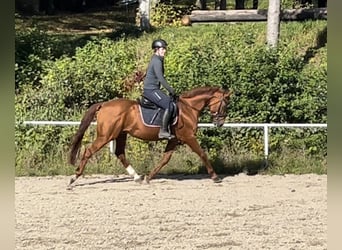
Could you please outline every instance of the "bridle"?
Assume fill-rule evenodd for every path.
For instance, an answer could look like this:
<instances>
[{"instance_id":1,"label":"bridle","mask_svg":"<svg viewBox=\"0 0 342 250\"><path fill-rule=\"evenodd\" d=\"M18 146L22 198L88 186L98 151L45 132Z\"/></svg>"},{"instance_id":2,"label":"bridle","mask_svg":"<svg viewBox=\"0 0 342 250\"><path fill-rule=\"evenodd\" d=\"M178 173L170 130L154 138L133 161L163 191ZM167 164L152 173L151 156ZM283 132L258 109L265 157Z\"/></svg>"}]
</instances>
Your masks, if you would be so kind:
<instances>
[{"instance_id":1,"label":"bridle","mask_svg":"<svg viewBox=\"0 0 342 250\"><path fill-rule=\"evenodd\" d=\"M211 116L215 119L218 120L220 118L225 118L226 116L226 110L223 108L227 105L226 104L224 96L224 93L223 93L221 98L214 96L210 99L215 98L213 97L220 99L216 102L212 103L208 105L209 108L214 105L220 102L220 104L218 110L215 112L211 112Z\"/></svg>"}]
</instances>

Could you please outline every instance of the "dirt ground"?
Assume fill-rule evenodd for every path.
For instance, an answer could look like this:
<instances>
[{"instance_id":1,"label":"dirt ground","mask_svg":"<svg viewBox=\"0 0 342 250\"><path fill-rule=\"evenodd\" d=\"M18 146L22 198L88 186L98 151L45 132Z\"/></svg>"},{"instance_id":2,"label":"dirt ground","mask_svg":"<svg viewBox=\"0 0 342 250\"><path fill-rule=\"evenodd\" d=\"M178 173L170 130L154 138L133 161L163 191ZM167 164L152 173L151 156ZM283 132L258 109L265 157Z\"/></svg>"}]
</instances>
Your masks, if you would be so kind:
<instances>
[{"instance_id":1,"label":"dirt ground","mask_svg":"<svg viewBox=\"0 0 342 250\"><path fill-rule=\"evenodd\" d=\"M327 249L327 175L320 175L248 176L244 174L224 177L223 182L218 184L213 183L206 175L184 176L160 176L147 184L138 184L127 176L86 176L77 180L77 186L71 190L66 190L70 177L61 176L53 177L19 177L15 179L15 212L16 222L15 229L16 249L178 249L278 249L304 249L317 250Z\"/></svg>"}]
</instances>

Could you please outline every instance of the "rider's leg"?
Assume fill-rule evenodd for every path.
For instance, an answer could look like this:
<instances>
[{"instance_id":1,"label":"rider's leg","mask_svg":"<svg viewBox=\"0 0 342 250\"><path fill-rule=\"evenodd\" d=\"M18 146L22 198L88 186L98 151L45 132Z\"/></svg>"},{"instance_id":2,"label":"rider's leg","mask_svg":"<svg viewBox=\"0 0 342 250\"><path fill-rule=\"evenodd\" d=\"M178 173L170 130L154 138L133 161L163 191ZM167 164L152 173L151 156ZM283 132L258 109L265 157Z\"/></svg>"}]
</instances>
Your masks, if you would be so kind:
<instances>
[{"instance_id":1,"label":"rider's leg","mask_svg":"<svg viewBox=\"0 0 342 250\"><path fill-rule=\"evenodd\" d=\"M162 119L162 123L160 128L159 135L158 135L160 139L171 139L175 137L175 136L169 133L169 125L172 112L170 109L165 109Z\"/></svg>"},{"instance_id":2,"label":"rider's leg","mask_svg":"<svg viewBox=\"0 0 342 250\"><path fill-rule=\"evenodd\" d=\"M161 127L160 129L159 138L165 138L170 139L175 137L175 136L171 134L169 127L170 125L170 121L173 114L173 105L171 101L170 100L169 107L170 108L165 109L165 113L163 114Z\"/></svg>"},{"instance_id":3,"label":"rider's leg","mask_svg":"<svg viewBox=\"0 0 342 250\"><path fill-rule=\"evenodd\" d=\"M170 97L160 90L151 90L153 91L144 90L144 95L149 99L155 103L157 105L165 110L164 114L163 114L161 127L159 133L159 138L162 139L171 139L175 137L169 133L169 129L168 129L173 109L173 108Z\"/></svg>"}]
</instances>

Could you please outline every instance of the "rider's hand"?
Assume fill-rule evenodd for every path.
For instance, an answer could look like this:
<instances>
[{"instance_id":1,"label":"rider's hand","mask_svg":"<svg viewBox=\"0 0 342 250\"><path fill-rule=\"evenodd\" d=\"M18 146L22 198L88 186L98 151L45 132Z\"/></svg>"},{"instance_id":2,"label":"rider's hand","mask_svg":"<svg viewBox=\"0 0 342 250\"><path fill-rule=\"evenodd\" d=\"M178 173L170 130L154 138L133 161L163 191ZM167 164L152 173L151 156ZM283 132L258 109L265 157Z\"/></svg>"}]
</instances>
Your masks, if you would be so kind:
<instances>
[{"instance_id":1,"label":"rider's hand","mask_svg":"<svg viewBox=\"0 0 342 250\"><path fill-rule=\"evenodd\" d=\"M175 93L169 93L170 97L174 100L178 100L178 95Z\"/></svg>"}]
</instances>

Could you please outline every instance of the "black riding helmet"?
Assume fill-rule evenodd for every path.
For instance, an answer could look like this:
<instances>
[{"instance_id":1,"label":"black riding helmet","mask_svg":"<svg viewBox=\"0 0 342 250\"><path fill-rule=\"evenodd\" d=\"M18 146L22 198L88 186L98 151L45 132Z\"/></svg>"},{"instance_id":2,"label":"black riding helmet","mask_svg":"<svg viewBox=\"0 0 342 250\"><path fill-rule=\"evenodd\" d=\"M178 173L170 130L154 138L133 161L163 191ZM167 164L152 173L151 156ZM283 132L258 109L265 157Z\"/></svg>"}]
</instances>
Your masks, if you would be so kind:
<instances>
[{"instance_id":1,"label":"black riding helmet","mask_svg":"<svg viewBox=\"0 0 342 250\"><path fill-rule=\"evenodd\" d=\"M161 39L156 39L158 40L154 40L152 44L152 49L159 48L166 48L167 46L167 42L165 40Z\"/></svg>"}]
</instances>

